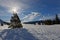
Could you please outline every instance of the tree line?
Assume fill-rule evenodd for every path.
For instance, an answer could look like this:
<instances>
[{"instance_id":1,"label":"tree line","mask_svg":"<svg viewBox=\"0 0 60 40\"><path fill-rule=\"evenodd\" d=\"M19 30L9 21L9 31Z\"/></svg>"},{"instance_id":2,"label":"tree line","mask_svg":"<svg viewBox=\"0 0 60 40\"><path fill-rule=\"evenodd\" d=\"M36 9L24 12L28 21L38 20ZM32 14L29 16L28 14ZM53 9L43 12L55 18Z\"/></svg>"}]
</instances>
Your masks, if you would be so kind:
<instances>
[{"instance_id":1,"label":"tree line","mask_svg":"<svg viewBox=\"0 0 60 40\"><path fill-rule=\"evenodd\" d=\"M57 14L56 13L55 19L51 20L51 19L42 20L38 21L36 21L24 22L24 24L32 24L37 25L35 24L42 25L51 25L56 24L60 24L60 20Z\"/></svg>"}]
</instances>

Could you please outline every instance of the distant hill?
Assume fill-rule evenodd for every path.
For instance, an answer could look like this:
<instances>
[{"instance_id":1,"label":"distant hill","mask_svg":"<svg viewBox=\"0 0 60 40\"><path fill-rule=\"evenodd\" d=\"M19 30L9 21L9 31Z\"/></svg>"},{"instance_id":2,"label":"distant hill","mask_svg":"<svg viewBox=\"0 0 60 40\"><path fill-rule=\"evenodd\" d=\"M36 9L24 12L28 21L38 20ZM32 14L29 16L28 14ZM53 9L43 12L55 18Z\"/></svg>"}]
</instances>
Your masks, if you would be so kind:
<instances>
[{"instance_id":1,"label":"distant hill","mask_svg":"<svg viewBox=\"0 0 60 40\"><path fill-rule=\"evenodd\" d=\"M6 24L8 25L11 24L0 19L0 24Z\"/></svg>"},{"instance_id":2,"label":"distant hill","mask_svg":"<svg viewBox=\"0 0 60 40\"><path fill-rule=\"evenodd\" d=\"M44 22L43 20L39 21L36 21L24 22L24 24L36 24L36 23L40 24Z\"/></svg>"},{"instance_id":3,"label":"distant hill","mask_svg":"<svg viewBox=\"0 0 60 40\"><path fill-rule=\"evenodd\" d=\"M4 23L2 24L6 23L4 21L0 19L0 23Z\"/></svg>"},{"instance_id":4,"label":"distant hill","mask_svg":"<svg viewBox=\"0 0 60 40\"><path fill-rule=\"evenodd\" d=\"M48 19L50 20L46 20L34 21L24 22L24 24L37 24L42 25L40 24L45 25L49 25L60 24L60 20L52 20Z\"/></svg>"},{"instance_id":5,"label":"distant hill","mask_svg":"<svg viewBox=\"0 0 60 40\"><path fill-rule=\"evenodd\" d=\"M60 24L60 19L57 14L56 14L55 18L53 20L49 19L44 20L36 21L24 22L24 24L37 24L35 23L39 24L48 25L59 24Z\"/></svg>"}]
</instances>

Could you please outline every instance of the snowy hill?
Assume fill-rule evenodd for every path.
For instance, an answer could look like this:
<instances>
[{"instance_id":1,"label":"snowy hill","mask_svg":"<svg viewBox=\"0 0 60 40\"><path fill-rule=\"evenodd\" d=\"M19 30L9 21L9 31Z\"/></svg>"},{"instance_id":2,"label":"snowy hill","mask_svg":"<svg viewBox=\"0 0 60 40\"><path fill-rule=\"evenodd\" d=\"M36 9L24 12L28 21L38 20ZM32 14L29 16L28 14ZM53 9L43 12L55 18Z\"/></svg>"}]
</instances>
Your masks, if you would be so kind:
<instances>
[{"instance_id":1,"label":"snowy hill","mask_svg":"<svg viewBox=\"0 0 60 40\"><path fill-rule=\"evenodd\" d=\"M31 33L30 33L25 29L7 29L3 30L0 34L0 40L2 39L3 40L36 40L35 37L33 37Z\"/></svg>"},{"instance_id":2,"label":"snowy hill","mask_svg":"<svg viewBox=\"0 0 60 40\"><path fill-rule=\"evenodd\" d=\"M3 26L6 27L5 29L0 26L0 40L60 40L60 25L33 25L27 24L23 24L23 28L19 29L8 29L7 26ZM1 30L1 28L2 28L2 29Z\"/></svg>"},{"instance_id":3,"label":"snowy hill","mask_svg":"<svg viewBox=\"0 0 60 40\"><path fill-rule=\"evenodd\" d=\"M0 24L6 24L8 25L11 24L0 19Z\"/></svg>"},{"instance_id":4,"label":"snowy hill","mask_svg":"<svg viewBox=\"0 0 60 40\"><path fill-rule=\"evenodd\" d=\"M5 22L0 19L0 23L4 23Z\"/></svg>"}]
</instances>

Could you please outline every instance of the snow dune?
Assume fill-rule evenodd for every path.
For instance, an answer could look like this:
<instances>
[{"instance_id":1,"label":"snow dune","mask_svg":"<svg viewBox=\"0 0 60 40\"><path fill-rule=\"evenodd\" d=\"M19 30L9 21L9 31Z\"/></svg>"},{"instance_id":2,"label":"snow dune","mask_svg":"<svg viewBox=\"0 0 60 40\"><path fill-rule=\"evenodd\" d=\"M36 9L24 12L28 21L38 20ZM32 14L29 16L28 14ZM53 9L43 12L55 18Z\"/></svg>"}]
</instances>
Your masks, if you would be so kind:
<instances>
[{"instance_id":1,"label":"snow dune","mask_svg":"<svg viewBox=\"0 0 60 40\"><path fill-rule=\"evenodd\" d=\"M19 29L18 28L14 29L10 29L6 28L9 27L7 25L3 26L0 26L1 27L0 30L0 40L60 40L60 25L35 25L27 24L23 24L23 28ZM4 29L4 27L5 27L5 28Z\"/></svg>"}]
</instances>

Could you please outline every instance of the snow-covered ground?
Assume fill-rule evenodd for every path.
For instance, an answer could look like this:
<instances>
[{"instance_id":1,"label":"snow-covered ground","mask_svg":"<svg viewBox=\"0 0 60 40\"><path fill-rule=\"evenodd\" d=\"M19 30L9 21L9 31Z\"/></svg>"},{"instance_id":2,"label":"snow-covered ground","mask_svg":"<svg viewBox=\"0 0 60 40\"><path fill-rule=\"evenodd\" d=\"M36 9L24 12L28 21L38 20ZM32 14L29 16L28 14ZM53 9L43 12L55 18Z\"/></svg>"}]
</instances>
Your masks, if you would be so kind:
<instances>
[{"instance_id":1,"label":"snow-covered ground","mask_svg":"<svg viewBox=\"0 0 60 40\"><path fill-rule=\"evenodd\" d=\"M0 40L60 40L60 25L35 25L27 24L23 24L23 28L19 29L10 29L6 28L9 27L7 25L3 26L0 26Z\"/></svg>"}]
</instances>

